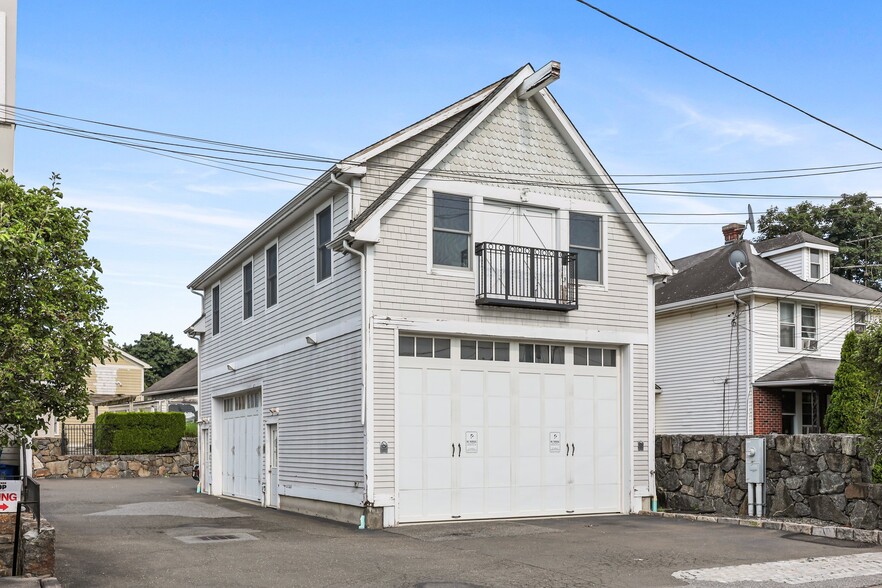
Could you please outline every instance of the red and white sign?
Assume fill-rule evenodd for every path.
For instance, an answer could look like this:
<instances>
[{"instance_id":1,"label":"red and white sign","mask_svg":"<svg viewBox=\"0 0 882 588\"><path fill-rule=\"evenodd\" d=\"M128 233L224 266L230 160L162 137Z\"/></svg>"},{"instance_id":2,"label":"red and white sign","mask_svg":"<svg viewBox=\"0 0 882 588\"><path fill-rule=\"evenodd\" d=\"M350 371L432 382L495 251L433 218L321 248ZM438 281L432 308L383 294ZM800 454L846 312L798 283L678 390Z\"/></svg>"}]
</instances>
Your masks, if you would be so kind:
<instances>
[{"instance_id":1,"label":"red and white sign","mask_svg":"<svg viewBox=\"0 0 882 588\"><path fill-rule=\"evenodd\" d=\"M16 512L17 506L20 499L22 482L19 480L0 480L0 513L7 513Z\"/></svg>"}]
</instances>

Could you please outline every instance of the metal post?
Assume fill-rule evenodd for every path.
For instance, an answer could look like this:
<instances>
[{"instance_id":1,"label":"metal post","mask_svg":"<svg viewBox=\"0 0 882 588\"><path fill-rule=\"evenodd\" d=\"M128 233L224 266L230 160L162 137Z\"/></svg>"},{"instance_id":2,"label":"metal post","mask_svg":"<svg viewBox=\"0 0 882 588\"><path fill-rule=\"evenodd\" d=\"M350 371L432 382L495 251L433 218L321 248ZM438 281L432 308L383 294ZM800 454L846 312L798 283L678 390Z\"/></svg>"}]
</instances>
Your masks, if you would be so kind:
<instances>
[{"instance_id":1,"label":"metal post","mask_svg":"<svg viewBox=\"0 0 882 588\"><path fill-rule=\"evenodd\" d=\"M21 541L21 520L22 504L20 500L17 505L14 538L13 554L11 570L11 575L16 576L20 574L19 555L21 551L20 545Z\"/></svg>"},{"instance_id":2,"label":"metal post","mask_svg":"<svg viewBox=\"0 0 882 588\"><path fill-rule=\"evenodd\" d=\"M510 246L505 244L505 292L504 292L506 301L510 296L510 284L511 280L510 263Z\"/></svg>"}]
</instances>

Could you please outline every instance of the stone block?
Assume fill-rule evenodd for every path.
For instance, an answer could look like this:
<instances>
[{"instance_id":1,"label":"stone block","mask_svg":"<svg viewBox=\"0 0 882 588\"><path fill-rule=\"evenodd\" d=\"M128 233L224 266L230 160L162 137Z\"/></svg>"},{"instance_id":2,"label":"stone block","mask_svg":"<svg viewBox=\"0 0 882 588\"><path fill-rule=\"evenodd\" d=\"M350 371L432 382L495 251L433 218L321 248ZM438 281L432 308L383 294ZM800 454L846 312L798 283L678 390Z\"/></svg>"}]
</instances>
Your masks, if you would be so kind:
<instances>
[{"instance_id":1,"label":"stone block","mask_svg":"<svg viewBox=\"0 0 882 588\"><path fill-rule=\"evenodd\" d=\"M762 525L763 528L774 530L782 530L784 523L781 521L763 520Z\"/></svg>"},{"instance_id":2,"label":"stone block","mask_svg":"<svg viewBox=\"0 0 882 588\"><path fill-rule=\"evenodd\" d=\"M671 453L682 453L683 449L683 445L684 441L682 436L674 436L671 438L672 444L672 449Z\"/></svg>"},{"instance_id":3,"label":"stone block","mask_svg":"<svg viewBox=\"0 0 882 588\"><path fill-rule=\"evenodd\" d=\"M849 520L842 511L836 505L830 496L824 495L812 496L807 499L812 517L820 520L834 522L838 524L848 524Z\"/></svg>"},{"instance_id":4,"label":"stone block","mask_svg":"<svg viewBox=\"0 0 882 588\"><path fill-rule=\"evenodd\" d=\"M834 448L834 436L821 434L802 435L802 441L805 453L811 456L817 457L823 454L833 452Z\"/></svg>"},{"instance_id":5,"label":"stone block","mask_svg":"<svg viewBox=\"0 0 882 588\"><path fill-rule=\"evenodd\" d=\"M116 466L111 466L99 474L103 478L109 478L111 479L119 477L119 470Z\"/></svg>"},{"instance_id":6,"label":"stone block","mask_svg":"<svg viewBox=\"0 0 882 588\"><path fill-rule=\"evenodd\" d=\"M724 496L725 489L724 476L721 468L717 467L713 469L713 473L709 482L707 492L709 496L721 498Z\"/></svg>"},{"instance_id":7,"label":"stone block","mask_svg":"<svg viewBox=\"0 0 882 588\"><path fill-rule=\"evenodd\" d=\"M822 494L832 494L841 493L845 490L846 484L841 474L830 471L822 471L818 476L820 484L819 492Z\"/></svg>"},{"instance_id":8,"label":"stone block","mask_svg":"<svg viewBox=\"0 0 882 588\"><path fill-rule=\"evenodd\" d=\"M684 467L686 460L684 454L680 453L675 454L671 455L670 462L670 467L676 469L680 469Z\"/></svg>"},{"instance_id":9,"label":"stone block","mask_svg":"<svg viewBox=\"0 0 882 588\"><path fill-rule=\"evenodd\" d=\"M795 475L807 475L820 472L819 471L817 459L803 453L793 453L790 458L790 463L789 470Z\"/></svg>"},{"instance_id":10,"label":"stone block","mask_svg":"<svg viewBox=\"0 0 882 588\"><path fill-rule=\"evenodd\" d=\"M742 438L735 436L731 436L726 439L724 447L725 452L727 456L731 456L737 458L741 455L742 445Z\"/></svg>"},{"instance_id":11,"label":"stone block","mask_svg":"<svg viewBox=\"0 0 882 588\"><path fill-rule=\"evenodd\" d=\"M785 456L774 450L768 450L766 453L766 465L767 471L779 472L787 468L789 464L789 457Z\"/></svg>"},{"instance_id":12,"label":"stone block","mask_svg":"<svg viewBox=\"0 0 882 588\"><path fill-rule=\"evenodd\" d=\"M857 457L860 445L860 437L853 435L841 435L841 451L844 455Z\"/></svg>"},{"instance_id":13,"label":"stone block","mask_svg":"<svg viewBox=\"0 0 882 588\"><path fill-rule=\"evenodd\" d=\"M807 504L801 502L797 502L794 506L795 516L802 518L807 517L811 515L811 510Z\"/></svg>"},{"instance_id":14,"label":"stone block","mask_svg":"<svg viewBox=\"0 0 882 588\"><path fill-rule=\"evenodd\" d=\"M815 536L831 538L836 538L836 531L837 527L815 525L812 530L811 535Z\"/></svg>"},{"instance_id":15,"label":"stone block","mask_svg":"<svg viewBox=\"0 0 882 588\"><path fill-rule=\"evenodd\" d=\"M735 488L730 491L729 496L729 501L733 506L738 507L742 504L746 495L746 492L737 488Z\"/></svg>"},{"instance_id":16,"label":"stone block","mask_svg":"<svg viewBox=\"0 0 882 588\"><path fill-rule=\"evenodd\" d=\"M732 455L728 455L721 463L721 468L724 472L728 472L732 470L736 467L738 460L737 456Z\"/></svg>"},{"instance_id":17,"label":"stone block","mask_svg":"<svg viewBox=\"0 0 882 588\"><path fill-rule=\"evenodd\" d=\"M141 462L136 460L129 460L127 463L127 469L134 472L139 472L137 471L141 470L142 466Z\"/></svg>"},{"instance_id":18,"label":"stone block","mask_svg":"<svg viewBox=\"0 0 882 588\"><path fill-rule=\"evenodd\" d=\"M740 524L740 519L733 517L717 517L717 523L723 524L738 525Z\"/></svg>"},{"instance_id":19,"label":"stone block","mask_svg":"<svg viewBox=\"0 0 882 588\"><path fill-rule=\"evenodd\" d=\"M853 466L852 462L853 462L852 458L846 455L834 453L829 453L822 456L828 469L835 472L845 473L850 471Z\"/></svg>"},{"instance_id":20,"label":"stone block","mask_svg":"<svg viewBox=\"0 0 882 588\"><path fill-rule=\"evenodd\" d=\"M679 478L680 482L684 485L692 485L695 481L695 473L691 470L688 469L679 471Z\"/></svg>"},{"instance_id":21,"label":"stone block","mask_svg":"<svg viewBox=\"0 0 882 588\"><path fill-rule=\"evenodd\" d=\"M790 533L811 534L812 532L813 525L801 523L782 522L782 531Z\"/></svg>"},{"instance_id":22,"label":"stone block","mask_svg":"<svg viewBox=\"0 0 882 588\"><path fill-rule=\"evenodd\" d=\"M123 460L119 460L115 462L115 464L119 471L122 471L127 470L128 466L127 467L127 462Z\"/></svg>"},{"instance_id":23,"label":"stone block","mask_svg":"<svg viewBox=\"0 0 882 588\"><path fill-rule=\"evenodd\" d=\"M784 478L785 484L788 490L797 490L801 488L806 482L807 478L804 476L792 476L785 479Z\"/></svg>"},{"instance_id":24,"label":"stone block","mask_svg":"<svg viewBox=\"0 0 882 588\"><path fill-rule=\"evenodd\" d=\"M779 480L775 488L775 492L772 498L770 506L769 515L775 517L792 517L795 515L794 502L783 480Z\"/></svg>"},{"instance_id":25,"label":"stone block","mask_svg":"<svg viewBox=\"0 0 882 588\"><path fill-rule=\"evenodd\" d=\"M874 529L877 524L879 516L879 507L871 502L864 500L858 500L854 502L852 511L849 518L852 527L862 529Z\"/></svg>"},{"instance_id":26,"label":"stone block","mask_svg":"<svg viewBox=\"0 0 882 588\"><path fill-rule=\"evenodd\" d=\"M731 470L726 472L724 476L724 482L727 487L732 488L736 488L737 484L737 476L735 470Z\"/></svg>"},{"instance_id":27,"label":"stone block","mask_svg":"<svg viewBox=\"0 0 882 588\"><path fill-rule=\"evenodd\" d=\"M750 519L740 519L739 525L743 526L756 527L760 527L763 525L759 519L748 518Z\"/></svg>"},{"instance_id":28,"label":"stone block","mask_svg":"<svg viewBox=\"0 0 882 588\"><path fill-rule=\"evenodd\" d=\"M868 484L862 483L849 483L845 489L845 495L848 500L862 500L867 498L869 494Z\"/></svg>"},{"instance_id":29,"label":"stone block","mask_svg":"<svg viewBox=\"0 0 882 588\"><path fill-rule=\"evenodd\" d=\"M47 463L46 465L51 475L56 476L66 475L69 471L69 460L62 460L64 461L59 461Z\"/></svg>"},{"instance_id":30,"label":"stone block","mask_svg":"<svg viewBox=\"0 0 882 588\"><path fill-rule=\"evenodd\" d=\"M683 452L688 459L698 461L705 463L718 463L724 458L723 446L716 442L700 441L692 441L684 444Z\"/></svg>"},{"instance_id":31,"label":"stone block","mask_svg":"<svg viewBox=\"0 0 882 588\"><path fill-rule=\"evenodd\" d=\"M743 490L747 489L745 474L745 462L740 461L737 466L735 470L736 474L736 482L737 486Z\"/></svg>"},{"instance_id":32,"label":"stone block","mask_svg":"<svg viewBox=\"0 0 882 588\"><path fill-rule=\"evenodd\" d=\"M855 541L866 543L876 543L876 532L871 530L859 529L853 529L854 542Z\"/></svg>"},{"instance_id":33,"label":"stone block","mask_svg":"<svg viewBox=\"0 0 882 588\"><path fill-rule=\"evenodd\" d=\"M787 435L776 435L776 451L782 455L786 456L790 456L793 451L793 436Z\"/></svg>"},{"instance_id":34,"label":"stone block","mask_svg":"<svg viewBox=\"0 0 882 588\"><path fill-rule=\"evenodd\" d=\"M103 473L96 471L98 470L91 470L88 475L87 477L91 479L96 479L101 477Z\"/></svg>"},{"instance_id":35,"label":"stone block","mask_svg":"<svg viewBox=\"0 0 882 588\"><path fill-rule=\"evenodd\" d=\"M140 468L137 472L138 477L144 478L145 477L150 477L151 473L148 469L144 468Z\"/></svg>"}]
</instances>

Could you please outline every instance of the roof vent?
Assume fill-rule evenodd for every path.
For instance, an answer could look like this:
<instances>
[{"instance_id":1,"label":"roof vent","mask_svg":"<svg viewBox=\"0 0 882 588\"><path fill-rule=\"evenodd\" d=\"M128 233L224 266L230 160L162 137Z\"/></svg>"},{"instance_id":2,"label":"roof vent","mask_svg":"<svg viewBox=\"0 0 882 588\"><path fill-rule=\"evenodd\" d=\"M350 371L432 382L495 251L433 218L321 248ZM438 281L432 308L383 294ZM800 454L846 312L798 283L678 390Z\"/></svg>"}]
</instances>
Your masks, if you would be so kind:
<instances>
[{"instance_id":1,"label":"roof vent","mask_svg":"<svg viewBox=\"0 0 882 588\"><path fill-rule=\"evenodd\" d=\"M731 223L722 227L722 230L724 238L724 242L727 244L736 242L740 240L745 229L745 225L740 223Z\"/></svg>"}]
</instances>

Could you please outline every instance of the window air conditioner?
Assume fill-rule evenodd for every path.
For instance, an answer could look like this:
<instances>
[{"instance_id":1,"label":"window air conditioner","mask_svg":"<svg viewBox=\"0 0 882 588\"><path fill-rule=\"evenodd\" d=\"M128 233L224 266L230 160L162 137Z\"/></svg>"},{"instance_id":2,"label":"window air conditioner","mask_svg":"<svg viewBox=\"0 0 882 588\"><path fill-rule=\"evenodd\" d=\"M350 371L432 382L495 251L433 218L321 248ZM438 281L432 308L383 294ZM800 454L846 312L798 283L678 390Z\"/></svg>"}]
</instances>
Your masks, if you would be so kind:
<instances>
[{"instance_id":1,"label":"window air conditioner","mask_svg":"<svg viewBox=\"0 0 882 588\"><path fill-rule=\"evenodd\" d=\"M802 346L803 350L812 351L816 351L818 347L818 341L813 339L803 339Z\"/></svg>"}]
</instances>

